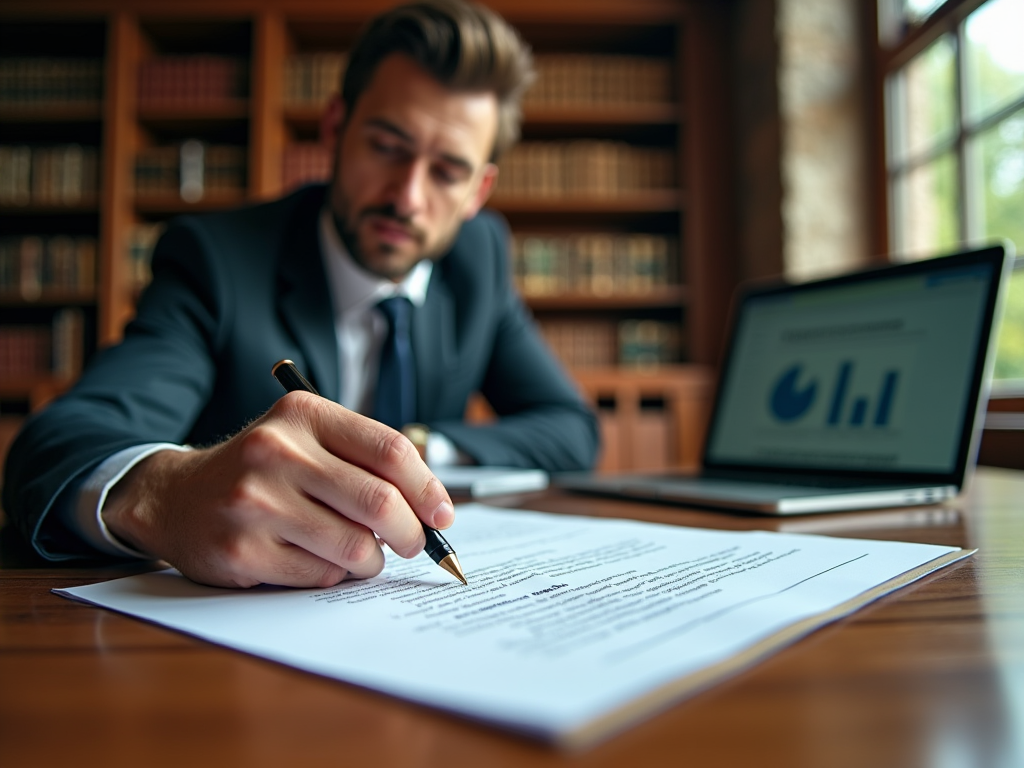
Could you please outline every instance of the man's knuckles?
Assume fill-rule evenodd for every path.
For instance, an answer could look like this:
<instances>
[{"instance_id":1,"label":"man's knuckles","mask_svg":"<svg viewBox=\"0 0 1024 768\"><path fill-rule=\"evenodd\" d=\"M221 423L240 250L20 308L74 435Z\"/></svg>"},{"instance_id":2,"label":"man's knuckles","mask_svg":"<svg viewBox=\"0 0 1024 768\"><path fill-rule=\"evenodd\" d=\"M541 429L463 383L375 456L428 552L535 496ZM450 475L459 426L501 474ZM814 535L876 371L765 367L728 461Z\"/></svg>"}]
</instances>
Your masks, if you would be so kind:
<instances>
[{"instance_id":1,"label":"man's knuckles","mask_svg":"<svg viewBox=\"0 0 1024 768\"><path fill-rule=\"evenodd\" d=\"M410 462L419 462L420 460L417 449L407 437L399 432L390 429L381 435L377 442L376 453L377 466L385 475L394 476L410 466Z\"/></svg>"},{"instance_id":2,"label":"man's knuckles","mask_svg":"<svg viewBox=\"0 0 1024 768\"><path fill-rule=\"evenodd\" d=\"M383 569L383 554L373 534L368 529L353 529L340 537L335 546L337 557L336 564L343 566L355 574L361 576L370 576L375 575Z\"/></svg>"},{"instance_id":3,"label":"man's knuckles","mask_svg":"<svg viewBox=\"0 0 1024 768\"><path fill-rule=\"evenodd\" d=\"M361 484L356 501L359 507L360 517L365 525L374 530L392 521L407 506L400 492L391 484L376 477L368 476Z\"/></svg>"},{"instance_id":4,"label":"man's knuckles","mask_svg":"<svg viewBox=\"0 0 1024 768\"><path fill-rule=\"evenodd\" d=\"M236 437L240 461L244 467L272 468L287 464L302 462L306 460L306 456L293 435L275 424L265 422L256 424Z\"/></svg>"},{"instance_id":5,"label":"man's knuckles","mask_svg":"<svg viewBox=\"0 0 1024 768\"><path fill-rule=\"evenodd\" d=\"M334 586L343 580L348 574L348 570L337 564L313 558L294 558L284 557L275 569L278 575L277 581L284 584L299 586L317 587L324 588Z\"/></svg>"}]
</instances>

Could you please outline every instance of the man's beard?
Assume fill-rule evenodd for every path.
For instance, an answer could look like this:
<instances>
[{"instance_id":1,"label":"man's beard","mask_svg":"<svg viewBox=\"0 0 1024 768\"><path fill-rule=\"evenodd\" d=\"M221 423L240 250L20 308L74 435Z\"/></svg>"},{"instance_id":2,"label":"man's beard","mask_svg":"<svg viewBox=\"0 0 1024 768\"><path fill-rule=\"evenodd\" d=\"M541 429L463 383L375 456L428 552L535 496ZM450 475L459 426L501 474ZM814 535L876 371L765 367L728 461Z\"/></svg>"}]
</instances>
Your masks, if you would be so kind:
<instances>
[{"instance_id":1,"label":"man's beard","mask_svg":"<svg viewBox=\"0 0 1024 768\"><path fill-rule=\"evenodd\" d=\"M447 251L458 229L445 235L436 248L428 250L426 246L426 233L421 229L413 225L410 219L399 215L393 203L365 208L358 212L354 217L342 215L336 211L332 212L336 229L342 242L355 262L365 270L380 277L391 280L399 280L405 277L417 263L425 259L436 260ZM387 259L374 263L367 255L360 241L358 230L360 224L370 217L386 219L402 228L408 233L419 252L411 263L397 263L392 266ZM376 246L377 251L386 256L398 250L387 243L381 243ZM349 212L347 201L343 201L347 215Z\"/></svg>"}]
</instances>

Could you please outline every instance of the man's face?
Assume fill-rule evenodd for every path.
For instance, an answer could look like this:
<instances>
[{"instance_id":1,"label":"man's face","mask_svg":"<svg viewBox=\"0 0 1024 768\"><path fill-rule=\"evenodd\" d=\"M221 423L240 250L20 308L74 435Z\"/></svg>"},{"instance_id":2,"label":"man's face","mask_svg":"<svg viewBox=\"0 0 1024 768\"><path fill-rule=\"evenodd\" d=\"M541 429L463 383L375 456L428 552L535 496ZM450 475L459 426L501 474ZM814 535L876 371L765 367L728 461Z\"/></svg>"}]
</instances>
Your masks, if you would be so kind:
<instances>
[{"instance_id":1,"label":"man's face","mask_svg":"<svg viewBox=\"0 0 1024 768\"><path fill-rule=\"evenodd\" d=\"M497 103L494 94L455 92L447 89L408 58L397 53L383 60L350 114L346 115L340 102L334 102L325 119L325 131L337 130L334 176L329 198L342 240L355 260L369 272L398 282L422 259L440 257L452 243L463 221L474 216L486 200L498 172L489 161L497 129Z\"/></svg>"}]
</instances>

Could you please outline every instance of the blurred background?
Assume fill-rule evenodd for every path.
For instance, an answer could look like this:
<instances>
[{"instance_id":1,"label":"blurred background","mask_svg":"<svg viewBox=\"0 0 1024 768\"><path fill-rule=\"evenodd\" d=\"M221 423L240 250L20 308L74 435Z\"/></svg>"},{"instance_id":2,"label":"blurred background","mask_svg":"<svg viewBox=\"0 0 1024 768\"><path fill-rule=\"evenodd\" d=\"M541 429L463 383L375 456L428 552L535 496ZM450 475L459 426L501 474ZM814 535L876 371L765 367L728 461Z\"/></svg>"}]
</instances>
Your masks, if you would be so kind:
<instances>
[{"instance_id":1,"label":"blurred background","mask_svg":"<svg viewBox=\"0 0 1024 768\"><path fill-rule=\"evenodd\" d=\"M1024 0L561 0L492 0L535 49L538 77L524 104L523 141L500 161L501 175L491 206L510 220L512 267L519 290L554 350L599 412L604 434L603 471L691 466L697 461L732 292L741 281L783 276L797 281L872 264L934 256L973 242L1005 237L1024 249ZM329 177L331 160L319 142L319 115L344 73L347 51L363 22L393 2L298 0L1 0L0 5L0 455L26 415L68 388L97 349L117 340L149 278L149 254L169 217L268 199ZM1024 467L1024 272L1016 272L999 340L995 386L982 447L982 462ZM477 401L466 417L488 419L487 403Z\"/></svg>"}]
</instances>

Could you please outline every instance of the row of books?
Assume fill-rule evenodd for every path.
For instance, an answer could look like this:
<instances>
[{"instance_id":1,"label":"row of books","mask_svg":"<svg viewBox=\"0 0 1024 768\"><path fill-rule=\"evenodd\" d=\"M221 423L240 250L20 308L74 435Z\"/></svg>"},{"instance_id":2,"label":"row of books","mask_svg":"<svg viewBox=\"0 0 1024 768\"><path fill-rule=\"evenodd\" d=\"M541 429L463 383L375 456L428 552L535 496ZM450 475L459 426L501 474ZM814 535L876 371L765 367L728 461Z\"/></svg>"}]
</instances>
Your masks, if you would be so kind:
<instances>
[{"instance_id":1,"label":"row of books","mask_svg":"<svg viewBox=\"0 0 1024 768\"><path fill-rule=\"evenodd\" d=\"M285 149L282 156L282 181L284 190L289 191L307 183L325 181L331 177L331 154L322 144L309 142L289 144Z\"/></svg>"},{"instance_id":2,"label":"row of books","mask_svg":"<svg viewBox=\"0 0 1024 768\"><path fill-rule=\"evenodd\" d=\"M554 54L535 57L537 78L525 96L523 104L533 106L651 103L664 103L672 101L671 59L631 56ZM163 56L142 62L138 71L139 105L144 107L186 102L214 102L244 97L247 91L247 66L241 58L205 55ZM95 58L18 57L0 59L0 103L25 104L99 101L102 95L103 61ZM292 54L285 63L285 102L289 104L321 104L338 91L348 58L343 52Z\"/></svg>"},{"instance_id":3,"label":"row of books","mask_svg":"<svg viewBox=\"0 0 1024 768\"><path fill-rule=\"evenodd\" d=\"M524 100L524 106L570 106L647 103L668 103L672 101L672 63L670 59L631 56L552 54L535 57L537 79L526 94Z\"/></svg>"},{"instance_id":4,"label":"row of books","mask_svg":"<svg viewBox=\"0 0 1024 768\"><path fill-rule=\"evenodd\" d=\"M208 105L244 97L247 92L247 66L244 60L229 57L205 55L165 56L148 60L140 64L138 71L138 105L140 109L197 104Z\"/></svg>"},{"instance_id":5,"label":"row of books","mask_svg":"<svg viewBox=\"0 0 1024 768\"><path fill-rule=\"evenodd\" d=\"M102 63L101 59L25 57L15 58L0 58L0 104L9 106L98 102L102 95Z\"/></svg>"},{"instance_id":6,"label":"row of books","mask_svg":"<svg viewBox=\"0 0 1024 768\"><path fill-rule=\"evenodd\" d=\"M49 236L28 236L0 238L0 300L5 295L14 295L24 300L36 300L51 291L86 293L94 291L96 282L96 239L92 237L75 237L64 235Z\"/></svg>"},{"instance_id":7,"label":"row of books","mask_svg":"<svg viewBox=\"0 0 1024 768\"><path fill-rule=\"evenodd\" d=\"M90 204L96 200L98 189L98 154L95 147L87 147L77 144L68 144L45 147L22 145L0 145L0 205L71 205Z\"/></svg>"},{"instance_id":8,"label":"row of books","mask_svg":"<svg viewBox=\"0 0 1024 768\"><path fill-rule=\"evenodd\" d=\"M641 190L669 189L674 186L674 152L670 149L638 147L619 142L595 141L576 141L572 142L534 142L522 144L512 149L501 161L501 174L496 196L534 196L551 197L585 195L609 196ZM289 190L306 183L327 180L330 176L331 157L327 149L318 143L302 142L286 146L282 158L282 178L284 190Z\"/></svg>"},{"instance_id":9,"label":"row of books","mask_svg":"<svg viewBox=\"0 0 1024 768\"><path fill-rule=\"evenodd\" d=\"M636 191L670 189L675 186L675 153L670 149L633 146L622 142L581 140L566 142L528 142L515 146L501 161L501 173L495 195L512 197L613 196Z\"/></svg>"},{"instance_id":10,"label":"row of books","mask_svg":"<svg viewBox=\"0 0 1024 768\"><path fill-rule=\"evenodd\" d=\"M514 277L521 294L528 297L573 293L606 296L621 294L642 295L666 285L678 283L676 239L661 235L640 234L618 235L593 233L562 236L519 234L513 237L511 257Z\"/></svg>"},{"instance_id":11,"label":"row of books","mask_svg":"<svg viewBox=\"0 0 1024 768\"><path fill-rule=\"evenodd\" d=\"M541 333L557 357L570 369L587 369L616 366L635 368L654 368L663 364L677 363L681 360L680 331L678 324L664 321L631 319L619 321L596 319L583 319L573 320L559 319L539 321Z\"/></svg>"},{"instance_id":12,"label":"row of books","mask_svg":"<svg viewBox=\"0 0 1024 768\"><path fill-rule=\"evenodd\" d=\"M566 106L651 103L668 103L672 101L672 63L670 59L633 56L539 54L535 59L537 78L525 95L524 106ZM338 93L348 58L346 54L335 52L293 54L285 63L285 103L293 105L321 105L333 94Z\"/></svg>"},{"instance_id":13,"label":"row of books","mask_svg":"<svg viewBox=\"0 0 1024 768\"><path fill-rule=\"evenodd\" d=\"M292 55L285 62L284 100L286 104L298 106L319 106L325 103L331 96L340 92L341 80L347 64L347 55L340 53L309 53Z\"/></svg>"},{"instance_id":14,"label":"row of books","mask_svg":"<svg viewBox=\"0 0 1024 768\"><path fill-rule=\"evenodd\" d=\"M26 378L42 375L51 375L64 379L75 378L82 371L84 335L84 313L78 308L65 308L56 312L50 325L6 325L0 328L0 371L4 372L5 378Z\"/></svg>"},{"instance_id":15,"label":"row of books","mask_svg":"<svg viewBox=\"0 0 1024 768\"><path fill-rule=\"evenodd\" d=\"M148 147L141 150L136 154L135 169L135 190L138 197L176 195L189 202L197 202L207 194L238 193L244 189L246 181L246 151L244 147L232 145L211 145L191 140L180 145Z\"/></svg>"},{"instance_id":16,"label":"row of books","mask_svg":"<svg viewBox=\"0 0 1024 768\"><path fill-rule=\"evenodd\" d=\"M682 357L681 328L677 323L649 320L625 320L618 325L618 346L619 364L624 367L639 368L655 368L660 365L680 362Z\"/></svg>"}]
</instances>

